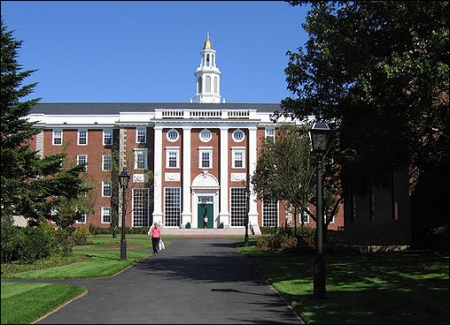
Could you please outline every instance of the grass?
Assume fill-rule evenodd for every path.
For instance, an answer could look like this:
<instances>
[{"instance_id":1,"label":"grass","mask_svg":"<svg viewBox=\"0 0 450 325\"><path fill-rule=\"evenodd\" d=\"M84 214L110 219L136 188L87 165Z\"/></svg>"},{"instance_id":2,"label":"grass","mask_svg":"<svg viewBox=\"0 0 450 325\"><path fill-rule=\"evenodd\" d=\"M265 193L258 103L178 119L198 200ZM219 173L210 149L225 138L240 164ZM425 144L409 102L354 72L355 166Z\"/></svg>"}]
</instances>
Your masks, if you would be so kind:
<instances>
[{"instance_id":1,"label":"grass","mask_svg":"<svg viewBox=\"0 0 450 325\"><path fill-rule=\"evenodd\" d=\"M255 250L256 238L252 237L247 248L240 242L236 242L236 247L273 286L308 324L449 324L449 255L417 253L391 253L369 254L343 253L325 253L327 294L325 300L313 297L313 278L314 254L296 251L272 252ZM75 255L65 263L63 259L40 261L39 265L22 266L2 265L2 279L45 279L91 278L109 276L119 272L151 254L151 243L146 235L127 235L127 261L119 260L120 239L102 235L92 238L94 245L78 246L74 248ZM2 305L1 324L29 324L74 298L84 293L84 288L59 284L8 282L1 281L1 301ZM166 238L165 244L170 246L170 238ZM26 309L16 307L27 305Z\"/></svg>"},{"instance_id":2,"label":"grass","mask_svg":"<svg viewBox=\"0 0 450 325\"><path fill-rule=\"evenodd\" d=\"M314 298L313 277L315 254L293 251L281 253L257 252L250 247L240 247L239 249L253 265L293 307L305 322L311 324L449 324L449 258L438 254L424 253L381 253L373 254L343 253L325 254L326 272L326 299Z\"/></svg>"}]
</instances>

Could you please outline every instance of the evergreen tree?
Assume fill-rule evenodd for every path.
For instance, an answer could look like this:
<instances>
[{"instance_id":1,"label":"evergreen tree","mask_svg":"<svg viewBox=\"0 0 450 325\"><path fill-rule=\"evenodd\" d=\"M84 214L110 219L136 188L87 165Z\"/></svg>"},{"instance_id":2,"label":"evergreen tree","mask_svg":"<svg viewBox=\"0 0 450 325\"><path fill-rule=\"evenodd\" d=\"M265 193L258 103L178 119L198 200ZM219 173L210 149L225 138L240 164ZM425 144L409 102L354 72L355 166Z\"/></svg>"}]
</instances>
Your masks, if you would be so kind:
<instances>
[{"instance_id":1,"label":"evergreen tree","mask_svg":"<svg viewBox=\"0 0 450 325\"><path fill-rule=\"evenodd\" d=\"M84 197L84 193L91 189L80 176L84 171L85 166L81 165L72 166L65 162L66 155L64 152L41 157L39 153L30 149L28 141L42 131L34 126L36 121L29 121L25 118L40 98L24 101L19 101L24 97L32 93L37 83L23 85L24 80L37 70L23 70L17 59L18 52L23 42L13 38L13 32L8 30L2 18L1 23L1 197L2 219L12 219L13 216L20 215L31 221L37 222L56 217L50 213L61 211L62 202L79 202L72 214L72 221L64 224L73 224L79 216L80 211L86 212L87 208L80 197Z\"/></svg>"},{"instance_id":2,"label":"evergreen tree","mask_svg":"<svg viewBox=\"0 0 450 325\"><path fill-rule=\"evenodd\" d=\"M37 158L36 153L32 151L25 145L27 140L41 131L38 129L32 129L33 123L22 118L27 115L30 110L39 100L39 98L23 102L19 102L21 98L28 95L33 92L37 83L33 83L28 85L22 85L24 80L37 70L27 70L23 71L17 61L17 51L21 48L22 42L14 39L12 31L8 31L5 25L2 16L1 23L1 143L1 199L2 215L12 216L19 213L21 203L24 199L23 184L31 177L37 176L32 174L33 165Z\"/></svg>"}]
</instances>

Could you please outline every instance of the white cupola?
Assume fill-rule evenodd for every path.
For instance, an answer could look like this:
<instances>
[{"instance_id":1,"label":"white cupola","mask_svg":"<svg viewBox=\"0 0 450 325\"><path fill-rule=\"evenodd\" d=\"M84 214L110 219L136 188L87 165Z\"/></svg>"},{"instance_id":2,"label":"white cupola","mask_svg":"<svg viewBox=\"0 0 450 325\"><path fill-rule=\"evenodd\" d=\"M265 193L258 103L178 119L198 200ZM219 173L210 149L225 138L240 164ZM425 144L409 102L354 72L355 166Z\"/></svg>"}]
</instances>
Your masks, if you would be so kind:
<instances>
[{"instance_id":1,"label":"white cupola","mask_svg":"<svg viewBox=\"0 0 450 325\"><path fill-rule=\"evenodd\" d=\"M196 94L194 98L195 103L221 103L220 88L220 78L221 72L216 66L216 52L213 48L209 36L209 31L207 34L207 38L201 51L200 52L201 57L200 61L200 65L196 70L194 74L196 78Z\"/></svg>"}]
</instances>

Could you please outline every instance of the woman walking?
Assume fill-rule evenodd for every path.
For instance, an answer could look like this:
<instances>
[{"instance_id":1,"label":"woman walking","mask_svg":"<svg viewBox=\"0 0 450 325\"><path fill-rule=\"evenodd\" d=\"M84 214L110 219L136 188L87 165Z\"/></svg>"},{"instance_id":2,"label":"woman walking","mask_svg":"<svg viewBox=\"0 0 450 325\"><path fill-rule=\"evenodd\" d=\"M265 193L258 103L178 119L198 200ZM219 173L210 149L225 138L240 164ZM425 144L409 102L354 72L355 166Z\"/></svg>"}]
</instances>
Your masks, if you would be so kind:
<instances>
[{"instance_id":1,"label":"woman walking","mask_svg":"<svg viewBox=\"0 0 450 325\"><path fill-rule=\"evenodd\" d=\"M157 222L154 222L154 224L149 233L152 243L153 253L158 253L160 238L160 227L159 227Z\"/></svg>"}]
</instances>

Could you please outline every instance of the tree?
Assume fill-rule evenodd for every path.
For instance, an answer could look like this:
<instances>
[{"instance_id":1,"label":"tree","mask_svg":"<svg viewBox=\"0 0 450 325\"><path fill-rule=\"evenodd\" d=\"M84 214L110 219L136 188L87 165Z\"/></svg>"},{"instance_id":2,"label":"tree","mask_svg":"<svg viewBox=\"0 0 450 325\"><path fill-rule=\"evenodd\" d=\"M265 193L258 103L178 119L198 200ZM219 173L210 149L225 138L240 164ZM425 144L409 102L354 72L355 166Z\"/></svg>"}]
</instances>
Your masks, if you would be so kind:
<instances>
[{"instance_id":1,"label":"tree","mask_svg":"<svg viewBox=\"0 0 450 325\"><path fill-rule=\"evenodd\" d=\"M293 210L295 233L297 226L297 215L302 216L302 233L304 228L303 215L308 214L315 222L317 217L308 210L310 204L317 205L317 199L316 194L317 190L316 171L316 158L311 152L310 141L308 133L310 126L306 125L301 127L291 124L283 124L278 131L276 141L268 139L263 139L256 169L251 178L251 182L257 194L258 199L267 200L274 199L284 201L286 210ZM330 174L330 161L325 160L327 168L324 169L324 178L327 183L325 187L326 194L323 206L325 210L330 211L326 225L327 226L335 214L330 213L337 213L337 201L329 200L330 197L336 197L336 188L332 186L334 180Z\"/></svg>"},{"instance_id":2,"label":"tree","mask_svg":"<svg viewBox=\"0 0 450 325\"><path fill-rule=\"evenodd\" d=\"M65 202L78 200L80 195L91 189L80 176L84 171L85 166L81 165L70 166L64 163L66 157L65 153L49 155L41 157L39 152L31 150L27 141L42 131L34 126L36 122L28 121L25 117L40 98L21 102L20 99L32 93L37 83L22 86L23 81L36 70L23 70L17 60L18 51L21 47L22 41L15 40L12 31L8 31L2 16L1 25L1 162L1 196L2 218L12 218L16 215L21 215L30 220L38 222L53 218L50 212L58 209Z\"/></svg>"},{"instance_id":3,"label":"tree","mask_svg":"<svg viewBox=\"0 0 450 325\"><path fill-rule=\"evenodd\" d=\"M411 192L422 168L433 166L449 165L448 147L449 109L448 103L449 61L449 13L448 1L413 2L405 1L287 1L293 6L310 4L310 10L303 26L310 36L304 48L299 47L297 54L288 50L289 61L286 71L288 88L293 95L281 101L282 109L274 115L274 120L281 116L304 120L312 113L331 124L339 138L335 143L334 159L342 166L341 179L355 188L367 174L374 176L396 167L409 167L411 174Z\"/></svg>"},{"instance_id":4,"label":"tree","mask_svg":"<svg viewBox=\"0 0 450 325\"><path fill-rule=\"evenodd\" d=\"M7 30L2 17L1 22L1 141L1 199L2 215L13 216L19 207L22 200L22 194L23 184L27 179L36 158L36 153L31 151L28 147L23 145L27 139L40 132L39 129L32 129L33 123L22 119L39 100L39 98L20 103L19 99L33 92L36 83L22 86L23 80L37 70L29 70L21 71L21 67L17 62L17 52L23 42L14 39L11 31Z\"/></svg>"}]
</instances>

